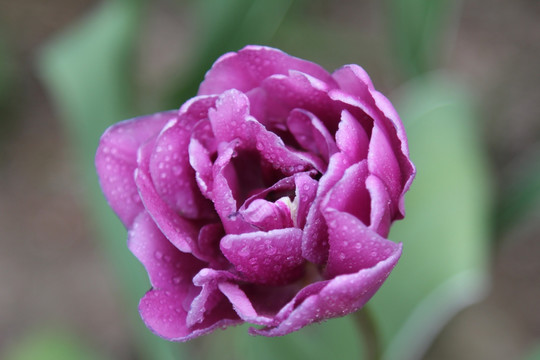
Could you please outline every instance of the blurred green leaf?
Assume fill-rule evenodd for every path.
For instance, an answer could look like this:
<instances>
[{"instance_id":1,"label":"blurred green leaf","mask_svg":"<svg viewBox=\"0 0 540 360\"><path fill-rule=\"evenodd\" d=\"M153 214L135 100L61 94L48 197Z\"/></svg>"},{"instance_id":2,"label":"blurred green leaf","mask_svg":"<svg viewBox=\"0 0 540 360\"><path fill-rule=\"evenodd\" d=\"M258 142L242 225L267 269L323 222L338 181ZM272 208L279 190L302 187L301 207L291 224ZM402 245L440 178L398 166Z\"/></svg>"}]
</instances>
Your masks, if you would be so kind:
<instances>
[{"instance_id":1,"label":"blurred green leaf","mask_svg":"<svg viewBox=\"0 0 540 360\"><path fill-rule=\"evenodd\" d=\"M7 98L11 91L11 87L13 86L13 60L10 52L3 36L0 36L0 110L4 107ZM4 35L1 32L0 35Z\"/></svg>"},{"instance_id":2,"label":"blurred green leaf","mask_svg":"<svg viewBox=\"0 0 540 360\"><path fill-rule=\"evenodd\" d=\"M12 116L16 109L21 106L20 102L15 101L18 90L18 78L19 72L12 49L9 43L9 39L5 37L5 33L0 28L0 161L2 161L5 153L1 147L5 140L9 138L16 123L16 116Z\"/></svg>"},{"instance_id":3,"label":"blurred green leaf","mask_svg":"<svg viewBox=\"0 0 540 360\"><path fill-rule=\"evenodd\" d=\"M498 204L495 222L498 230L505 230L515 225L531 211L540 207L540 148L535 151L531 151L525 159L515 164L511 170L512 182L508 189L505 189Z\"/></svg>"},{"instance_id":4,"label":"blurred green leaf","mask_svg":"<svg viewBox=\"0 0 540 360\"><path fill-rule=\"evenodd\" d=\"M437 67L445 48L445 43L448 38L445 33L453 22L460 1L444 0L386 0L387 20L391 38L391 42L398 64L406 77L413 77L424 73Z\"/></svg>"},{"instance_id":5,"label":"blurred green leaf","mask_svg":"<svg viewBox=\"0 0 540 360\"><path fill-rule=\"evenodd\" d=\"M77 163L87 191L89 204L98 226L98 233L108 257L114 265L126 294L127 311L132 319L137 318L136 323L132 325L136 330L138 352L145 358L173 359L171 344L154 336L143 325L137 316L137 303L149 286L144 269L126 248L126 231L107 205L99 187L94 165L94 156L100 135L111 124L137 114L133 90L133 53L135 46L143 12L142 1L134 0L105 1L98 9L82 21L58 36L45 46L39 60L39 71L56 105L75 151Z\"/></svg>"},{"instance_id":6,"label":"blurred green leaf","mask_svg":"<svg viewBox=\"0 0 540 360\"><path fill-rule=\"evenodd\" d=\"M477 119L470 96L465 88L453 82L450 76L430 75L403 87L397 107L407 127L411 157L417 168L417 176L406 198L407 217L395 224L389 238L404 243L403 256L388 280L370 303L378 320L386 348L385 358L405 360L419 358L444 324L458 311L479 299L487 289L486 260L488 254L487 239L489 235L488 220L490 213L489 191L491 186L477 128Z\"/></svg>"},{"instance_id":7,"label":"blurred green leaf","mask_svg":"<svg viewBox=\"0 0 540 360\"><path fill-rule=\"evenodd\" d=\"M250 325L245 325L217 332L203 339L198 339L195 348L206 349L198 354L198 359L243 360L295 360L299 359L324 360L330 359L351 360L363 359L363 353L364 349L362 336L358 331L351 316L346 318L333 319L323 323L311 325L291 334L285 336L272 338L257 336L250 336L247 332ZM201 344L205 343L211 345L206 347Z\"/></svg>"},{"instance_id":8,"label":"blurred green leaf","mask_svg":"<svg viewBox=\"0 0 540 360\"><path fill-rule=\"evenodd\" d=\"M200 17L196 23L200 26L198 43L199 47L195 49L192 64L181 78L175 81L167 98L164 108L176 108L186 100L196 95L200 84L204 78L205 73L210 69L212 64L224 53L238 50L248 44L267 44L274 35L294 0L231 0L227 1L217 0L203 0L197 2L196 14Z\"/></svg>"},{"instance_id":9,"label":"blurred green leaf","mask_svg":"<svg viewBox=\"0 0 540 360\"><path fill-rule=\"evenodd\" d=\"M540 360L540 344L538 344L522 359L525 360Z\"/></svg>"},{"instance_id":10,"label":"blurred green leaf","mask_svg":"<svg viewBox=\"0 0 540 360\"><path fill-rule=\"evenodd\" d=\"M58 332L44 331L39 333L30 335L21 342L9 349L8 353L3 355L3 360L71 360L75 359L80 360L103 360L107 359L101 353L100 356L90 349L82 345L80 341L67 334Z\"/></svg>"}]
</instances>

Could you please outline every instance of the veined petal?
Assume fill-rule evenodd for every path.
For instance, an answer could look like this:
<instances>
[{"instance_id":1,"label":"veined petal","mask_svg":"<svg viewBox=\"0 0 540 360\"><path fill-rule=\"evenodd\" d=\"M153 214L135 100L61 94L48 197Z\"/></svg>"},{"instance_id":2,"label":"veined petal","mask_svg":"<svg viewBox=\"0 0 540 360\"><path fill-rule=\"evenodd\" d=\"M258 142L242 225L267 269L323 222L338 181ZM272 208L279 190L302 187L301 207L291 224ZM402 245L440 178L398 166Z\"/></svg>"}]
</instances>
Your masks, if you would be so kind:
<instances>
[{"instance_id":1,"label":"veined petal","mask_svg":"<svg viewBox=\"0 0 540 360\"><path fill-rule=\"evenodd\" d=\"M239 273L250 282L274 285L289 283L299 278L303 272L301 266L304 262L301 253L301 245L302 231L297 228L287 228L264 232L260 231L245 234L227 235L221 240L220 246L223 253Z\"/></svg>"},{"instance_id":2,"label":"veined petal","mask_svg":"<svg viewBox=\"0 0 540 360\"><path fill-rule=\"evenodd\" d=\"M150 139L155 138L167 122L177 116L177 111L169 111L140 117L121 122L108 128L102 136L96 153L95 164L102 190L109 204L128 229L132 224L135 218L144 208L139 198L134 180L134 172L137 166L137 152L139 147Z\"/></svg>"},{"instance_id":3,"label":"veined petal","mask_svg":"<svg viewBox=\"0 0 540 360\"><path fill-rule=\"evenodd\" d=\"M326 271L328 277L334 277L338 275L354 273L362 269L369 268L384 260L394 252L399 245L382 237L370 229L357 218L349 213L343 212L329 208L325 210L324 215L327 221L329 235L329 254Z\"/></svg>"},{"instance_id":4,"label":"veined petal","mask_svg":"<svg viewBox=\"0 0 540 360\"><path fill-rule=\"evenodd\" d=\"M372 267L362 269L354 273L342 275L320 283L311 284L310 295L301 292L290 302L291 306L283 307L289 311L283 313L279 325L260 329L250 328L250 333L255 335L274 336L282 336L297 330L309 324L331 318L343 316L359 310L375 293L386 279L396 264L401 254L401 245L397 245L393 253ZM302 302L296 299L300 297L304 298Z\"/></svg>"},{"instance_id":5,"label":"veined petal","mask_svg":"<svg viewBox=\"0 0 540 360\"><path fill-rule=\"evenodd\" d=\"M236 53L231 52L221 56L207 73L199 89L199 95L210 94L218 94L233 88L246 92L258 86L266 78L275 74L287 74L291 69L301 71L325 82L330 83L335 83L330 74L317 64L291 56L277 49L261 46L248 45Z\"/></svg>"}]
</instances>

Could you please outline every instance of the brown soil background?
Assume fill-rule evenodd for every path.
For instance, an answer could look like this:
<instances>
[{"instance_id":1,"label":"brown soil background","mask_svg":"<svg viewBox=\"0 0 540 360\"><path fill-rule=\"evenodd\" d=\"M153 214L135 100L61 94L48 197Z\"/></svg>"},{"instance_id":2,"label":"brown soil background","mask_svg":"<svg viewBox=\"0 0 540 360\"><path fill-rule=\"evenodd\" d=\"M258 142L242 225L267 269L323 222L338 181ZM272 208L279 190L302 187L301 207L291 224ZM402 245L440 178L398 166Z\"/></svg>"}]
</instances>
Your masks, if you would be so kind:
<instances>
[{"instance_id":1,"label":"brown soil background","mask_svg":"<svg viewBox=\"0 0 540 360\"><path fill-rule=\"evenodd\" d=\"M56 112L36 74L36 54L47 39L95 7L98 2L90 0L24 0L14 1L0 0L0 30L5 34L15 58L15 85L9 107L0 111L0 351L16 344L25 334L44 328L68 328L92 346L119 359L138 358L131 353L126 318L111 268L101 251L93 227L85 213L84 189L78 180L73 167L74 159ZM462 3L462 16L446 66L460 74L475 88L480 100L485 139L497 189L505 189L513 179L513 168L540 148L540 2L533 0L469 0ZM493 288L486 300L462 312L444 330L428 353L425 359L517 359L540 340L540 211L534 211L511 229L497 236L492 256ZM143 37L143 48L162 54L157 58L140 55L141 84L153 88L183 61L182 49L196 41L188 14L178 15L172 1L152 2ZM314 24L322 18L331 29L358 29L382 34L384 26L376 18L357 25L354 14L381 13L377 1L347 2L314 1L308 14ZM376 73L373 80L384 90L393 88L398 82L394 76ZM165 43L166 33L178 33L175 44ZM376 51L384 55L383 44Z\"/></svg>"}]
</instances>

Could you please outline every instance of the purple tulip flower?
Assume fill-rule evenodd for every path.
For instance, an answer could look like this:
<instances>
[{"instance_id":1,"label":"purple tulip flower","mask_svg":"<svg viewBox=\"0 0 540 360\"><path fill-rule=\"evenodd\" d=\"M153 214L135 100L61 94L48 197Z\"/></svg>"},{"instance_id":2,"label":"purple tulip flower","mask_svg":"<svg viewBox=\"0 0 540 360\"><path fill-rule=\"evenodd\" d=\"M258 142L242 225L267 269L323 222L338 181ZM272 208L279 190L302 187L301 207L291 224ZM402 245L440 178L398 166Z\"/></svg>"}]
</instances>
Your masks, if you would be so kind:
<instances>
[{"instance_id":1,"label":"purple tulip flower","mask_svg":"<svg viewBox=\"0 0 540 360\"><path fill-rule=\"evenodd\" d=\"M386 239L392 222L404 216L403 198L414 176L415 170L409 158L406 135L401 121L390 102L374 88L366 72L358 65L347 65L330 74L318 65L267 47L248 46L238 52L223 55L208 72L196 96L183 104L179 111L168 111L124 121L109 128L102 136L96 156L96 165L102 189L109 203L129 231L128 247L147 269L152 287L140 302L139 311L146 325L159 336L174 341L185 341L227 326L247 322L258 325L250 333L268 336L286 335L309 324L357 311L374 295L399 260L402 246Z\"/></svg>"}]
</instances>

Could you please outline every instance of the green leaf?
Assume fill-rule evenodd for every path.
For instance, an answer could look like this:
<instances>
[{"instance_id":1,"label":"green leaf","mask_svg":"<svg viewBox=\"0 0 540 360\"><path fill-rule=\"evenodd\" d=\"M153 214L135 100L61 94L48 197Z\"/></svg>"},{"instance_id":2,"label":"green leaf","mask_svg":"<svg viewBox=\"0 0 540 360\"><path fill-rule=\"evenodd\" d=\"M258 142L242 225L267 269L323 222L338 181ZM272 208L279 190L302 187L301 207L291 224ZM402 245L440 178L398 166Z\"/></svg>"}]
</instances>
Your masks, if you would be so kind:
<instances>
[{"instance_id":1,"label":"green leaf","mask_svg":"<svg viewBox=\"0 0 540 360\"><path fill-rule=\"evenodd\" d=\"M42 332L30 335L25 338L21 342L10 348L8 352L2 356L3 359L8 360L71 360L75 359L80 360L88 360L107 359L101 355L99 357L96 353L68 334L59 332L44 331Z\"/></svg>"},{"instance_id":2,"label":"green leaf","mask_svg":"<svg viewBox=\"0 0 540 360\"><path fill-rule=\"evenodd\" d=\"M502 195L497 207L495 223L498 230L506 230L519 223L521 219L525 218L528 213L540 207L540 160L540 149L535 151L531 151L526 158L521 161L516 163L512 170L512 182L508 188L503 191Z\"/></svg>"},{"instance_id":3,"label":"green leaf","mask_svg":"<svg viewBox=\"0 0 540 360\"><path fill-rule=\"evenodd\" d=\"M247 335L249 325L245 325L212 334L203 339L197 339L194 348L206 349L197 354L199 359L242 360L286 360L309 359L314 360L341 359L346 360L351 359L362 359L364 349L362 336L357 330L351 317L333 319L320 324L313 324L298 331L285 336L272 338ZM210 345L205 347L204 343Z\"/></svg>"},{"instance_id":4,"label":"green leaf","mask_svg":"<svg viewBox=\"0 0 540 360\"><path fill-rule=\"evenodd\" d=\"M525 356L523 360L540 360L540 344L537 344L533 349L529 351L529 353Z\"/></svg>"},{"instance_id":5,"label":"green leaf","mask_svg":"<svg viewBox=\"0 0 540 360\"><path fill-rule=\"evenodd\" d=\"M397 107L406 125L412 159L417 168L417 176L406 198L407 215L405 220L396 223L389 237L404 244L403 256L388 280L370 303L378 320L386 348L385 359L415 359L420 357L442 326L459 310L476 301L485 293L487 285L486 264L488 248L490 204L489 197L491 184L482 150L482 143L477 130L477 119L470 96L464 87L452 82L450 76L430 75L406 86L401 92L401 97Z\"/></svg>"},{"instance_id":6,"label":"green leaf","mask_svg":"<svg viewBox=\"0 0 540 360\"><path fill-rule=\"evenodd\" d=\"M455 21L455 17L460 1L440 0L386 0L387 20L390 33L392 46L398 62L398 66L407 77L417 76L437 67L448 39L446 32Z\"/></svg>"},{"instance_id":7,"label":"green leaf","mask_svg":"<svg viewBox=\"0 0 540 360\"><path fill-rule=\"evenodd\" d=\"M206 73L217 59L226 52L238 50L248 44L267 44L274 35L294 0L231 0L227 1L217 0L203 0L197 2L197 13L199 17L196 23L200 26L198 43L201 44L194 52L192 64L180 79L176 80L167 96L165 108L176 108L186 100L196 95L198 88Z\"/></svg>"},{"instance_id":8,"label":"green leaf","mask_svg":"<svg viewBox=\"0 0 540 360\"><path fill-rule=\"evenodd\" d=\"M141 1L117 0L104 2L97 10L46 45L39 59L39 67L40 73L55 103L75 152L78 168L85 186L91 211L98 226L97 237L102 240L104 250L119 275L119 282L126 293L127 312L133 320L133 327L136 331L138 352L146 358L172 359L172 344L158 338L145 328L138 317L137 303L149 286L148 280L143 268L128 250L126 244L127 233L117 218L107 205L99 187L94 165L94 156L100 136L109 125L137 114L133 90L133 54L141 21L142 10Z\"/></svg>"}]
</instances>

